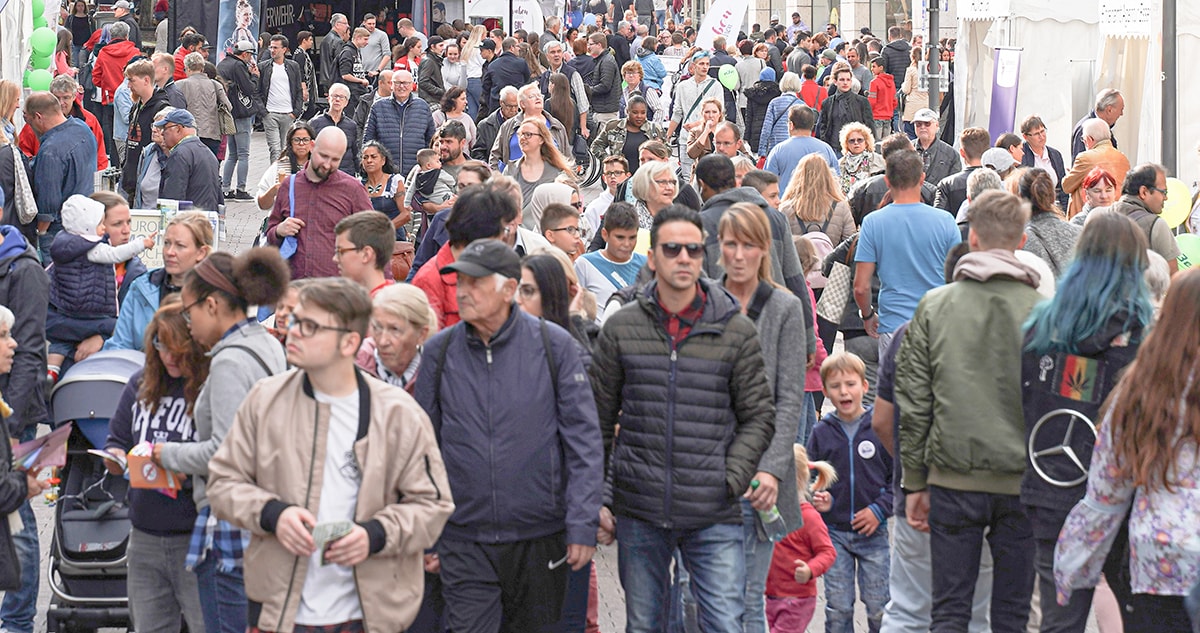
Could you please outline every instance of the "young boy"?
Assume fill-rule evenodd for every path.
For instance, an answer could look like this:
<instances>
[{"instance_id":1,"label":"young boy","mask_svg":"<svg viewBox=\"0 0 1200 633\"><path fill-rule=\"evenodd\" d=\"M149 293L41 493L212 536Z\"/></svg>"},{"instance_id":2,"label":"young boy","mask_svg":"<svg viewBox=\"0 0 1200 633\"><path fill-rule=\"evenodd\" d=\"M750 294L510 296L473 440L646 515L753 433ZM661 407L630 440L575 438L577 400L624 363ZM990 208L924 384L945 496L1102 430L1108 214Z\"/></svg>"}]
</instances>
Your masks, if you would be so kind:
<instances>
[{"instance_id":1,"label":"young boy","mask_svg":"<svg viewBox=\"0 0 1200 633\"><path fill-rule=\"evenodd\" d=\"M619 186L630 177L628 162L623 155L606 156L602 162L602 176L605 188L595 200L588 204L584 212L584 217L589 228L598 228L602 226L604 216L607 210L614 201Z\"/></svg>"},{"instance_id":2,"label":"young boy","mask_svg":"<svg viewBox=\"0 0 1200 633\"><path fill-rule=\"evenodd\" d=\"M877 57L871 61L870 67L874 76L868 90L868 98L871 104L874 126L873 131L875 139L881 141L892 133L892 118L897 105L895 79L887 73L883 57ZM867 148L873 151L874 148Z\"/></svg>"},{"instance_id":3,"label":"young boy","mask_svg":"<svg viewBox=\"0 0 1200 633\"><path fill-rule=\"evenodd\" d=\"M597 304L600 308L597 322L602 325L604 309L613 293L636 282L638 274L646 262L646 256L634 252L637 242L639 227L636 209L628 203L618 202L611 205L606 213L601 231L607 245L603 250L587 253L575 261L575 268L580 284L596 295Z\"/></svg>"},{"instance_id":4,"label":"young boy","mask_svg":"<svg viewBox=\"0 0 1200 633\"><path fill-rule=\"evenodd\" d=\"M427 202L441 204L453 197L456 186L455 178L442 168L438 150L428 148L417 151L417 164L406 178L406 202L414 211L414 218L420 218L423 211L421 205ZM417 228L423 228L423 222Z\"/></svg>"},{"instance_id":5,"label":"young boy","mask_svg":"<svg viewBox=\"0 0 1200 633\"><path fill-rule=\"evenodd\" d=\"M574 261L578 258L585 248L580 236L580 215L575 208L564 204L552 203L544 208L539 227L543 235L550 243L564 252Z\"/></svg>"},{"instance_id":6,"label":"young boy","mask_svg":"<svg viewBox=\"0 0 1200 633\"><path fill-rule=\"evenodd\" d=\"M386 215L378 211L370 210L357 212L341 219L335 226L335 258L340 276L347 278L365 288L372 297L381 289L396 282L386 278L385 269L389 266L396 239L394 231L389 229L391 221Z\"/></svg>"},{"instance_id":7,"label":"young boy","mask_svg":"<svg viewBox=\"0 0 1200 633\"><path fill-rule=\"evenodd\" d=\"M853 353L839 352L828 357L821 366L821 378L825 396L837 410L823 417L814 430L808 442L809 458L815 461L826 461L833 465L841 478L829 489L833 499L831 510L822 513L838 557L825 576L827 633L854 633L855 584L867 610L869 632L877 633L880 629L884 607L889 598L890 557L887 524L893 505L892 479L893 459L871 428L871 409L862 405L867 386L864 361Z\"/></svg>"}]
</instances>

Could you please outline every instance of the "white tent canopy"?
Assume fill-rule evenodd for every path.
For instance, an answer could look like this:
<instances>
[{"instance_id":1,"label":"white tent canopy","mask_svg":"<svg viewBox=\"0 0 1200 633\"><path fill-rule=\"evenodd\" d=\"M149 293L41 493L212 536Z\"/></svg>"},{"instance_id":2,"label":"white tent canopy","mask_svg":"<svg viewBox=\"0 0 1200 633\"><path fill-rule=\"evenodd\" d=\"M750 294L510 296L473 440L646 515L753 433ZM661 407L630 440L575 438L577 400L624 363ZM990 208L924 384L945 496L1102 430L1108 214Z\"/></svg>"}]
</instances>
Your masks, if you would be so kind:
<instances>
[{"instance_id":1,"label":"white tent canopy","mask_svg":"<svg viewBox=\"0 0 1200 633\"><path fill-rule=\"evenodd\" d=\"M959 24L955 69L956 129L972 126L988 128L993 75L993 53L996 46L1022 49L1015 128L1023 117L1037 113L1047 126L1050 145L1059 149L1070 162L1070 136L1075 122L1091 110L1095 93L1108 87L1122 90L1126 104L1124 115L1113 129L1119 145L1134 164L1148 161L1161 162L1161 106L1162 100L1161 63L1161 0L1150 0L1150 14L1141 29L1104 22L1098 0L1012 0L992 2L993 10L963 17ZM1200 3L1178 2L1177 54L1181 71L1200 54ZM1177 177L1190 184L1200 178L1200 165L1196 155L1200 134L1200 121L1179 113ZM1183 79L1180 73L1177 102L1184 105L1200 99L1200 85Z\"/></svg>"}]
</instances>

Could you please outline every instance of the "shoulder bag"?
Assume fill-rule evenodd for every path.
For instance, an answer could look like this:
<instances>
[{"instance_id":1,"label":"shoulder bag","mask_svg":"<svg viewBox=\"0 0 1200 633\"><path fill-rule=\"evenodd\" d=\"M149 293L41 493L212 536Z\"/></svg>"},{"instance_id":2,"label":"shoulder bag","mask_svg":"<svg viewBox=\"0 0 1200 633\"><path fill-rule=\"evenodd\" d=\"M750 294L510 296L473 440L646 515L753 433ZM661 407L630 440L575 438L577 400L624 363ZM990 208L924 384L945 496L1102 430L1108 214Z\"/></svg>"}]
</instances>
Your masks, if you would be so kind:
<instances>
[{"instance_id":1,"label":"shoulder bag","mask_svg":"<svg viewBox=\"0 0 1200 633\"><path fill-rule=\"evenodd\" d=\"M213 85L214 97L216 101L220 133L223 135L229 135L236 134L236 124L231 112L230 108L221 102L218 92L219 88L213 80Z\"/></svg>"},{"instance_id":2,"label":"shoulder bag","mask_svg":"<svg viewBox=\"0 0 1200 633\"><path fill-rule=\"evenodd\" d=\"M13 154L13 158L15 207L19 223L26 226L35 219L38 213L37 205L25 169L23 156L15 141L8 143Z\"/></svg>"}]
</instances>

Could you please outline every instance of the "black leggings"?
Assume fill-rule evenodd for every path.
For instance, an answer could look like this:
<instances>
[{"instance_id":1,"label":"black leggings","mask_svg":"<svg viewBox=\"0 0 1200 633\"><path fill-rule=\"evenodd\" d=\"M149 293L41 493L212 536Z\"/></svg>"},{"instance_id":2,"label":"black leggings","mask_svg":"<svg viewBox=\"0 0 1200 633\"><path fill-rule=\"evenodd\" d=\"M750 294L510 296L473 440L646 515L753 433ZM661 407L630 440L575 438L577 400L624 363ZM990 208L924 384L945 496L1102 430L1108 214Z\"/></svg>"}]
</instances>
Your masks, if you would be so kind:
<instances>
[{"instance_id":1,"label":"black leggings","mask_svg":"<svg viewBox=\"0 0 1200 633\"><path fill-rule=\"evenodd\" d=\"M1123 616L1125 633L1192 633L1192 624L1184 604L1184 596L1133 594L1130 604Z\"/></svg>"}]
</instances>

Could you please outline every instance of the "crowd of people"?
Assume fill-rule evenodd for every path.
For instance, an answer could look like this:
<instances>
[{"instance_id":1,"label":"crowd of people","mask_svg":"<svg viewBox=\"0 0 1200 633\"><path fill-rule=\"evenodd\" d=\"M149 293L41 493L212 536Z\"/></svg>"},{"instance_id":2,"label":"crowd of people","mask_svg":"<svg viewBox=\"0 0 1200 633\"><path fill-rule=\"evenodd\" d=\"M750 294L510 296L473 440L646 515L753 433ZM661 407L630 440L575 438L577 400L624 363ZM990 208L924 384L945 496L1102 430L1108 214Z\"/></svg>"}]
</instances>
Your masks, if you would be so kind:
<instances>
[{"instance_id":1,"label":"crowd of people","mask_svg":"<svg viewBox=\"0 0 1200 633\"><path fill-rule=\"evenodd\" d=\"M131 490L128 599L138 631L353 633L361 631L598 631L595 547L616 543L628 631L800 632L810 625L823 590L825 631L850 633L860 599L871 631L1084 631L1089 617L1127 631L1192 631L1184 599L1200 580L1195 520L1200 273L1179 270L1175 234L1163 218L1167 171L1154 163L1131 165L1112 135L1125 99L1107 88L1074 130L1070 158L1047 144L1047 125L1034 113L998 139L978 127L954 132L918 89L917 68L927 51L952 62L953 42L934 47L896 25L883 37L810 31L797 15L699 49L695 27L668 4L588 1L575 16L547 18L543 34L442 22L428 35L401 18L385 32L369 12L356 28L340 13L319 43L311 32L235 41L214 67L206 37L186 27L174 52L146 50L122 0L117 21L91 33L84 1L72 6L50 90L23 95L18 82L0 78L0 411L5 435L28 441L47 423L48 389L77 363L103 350L140 350L146 364L128 380L102 449L119 456L148 440L154 464L187 477L178 494ZM37 522L29 502L49 484L3 460L0 497L19 567L0 565L0 626L12 633L33 633L40 570ZM204 212L179 211L153 235L131 235L130 210L178 199L207 212L242 203L264 216L255 247L235 255ZM262 125L269 166L251 190L251 135ZM581 187L582 165L600 165L600 193ZM119 169L117 191L97 190L97 173ZM138 254L158 247L163 265L148 270Z\"/></svg>"}]
</instances>

